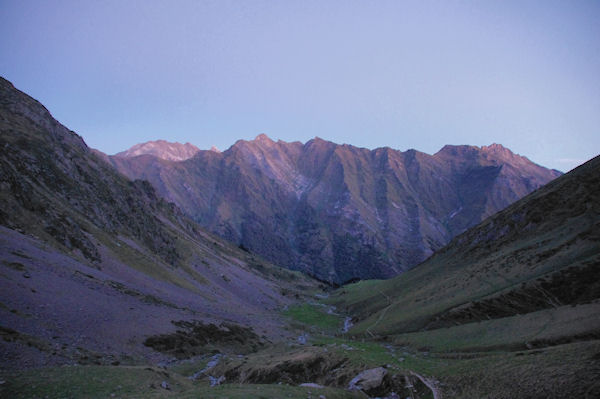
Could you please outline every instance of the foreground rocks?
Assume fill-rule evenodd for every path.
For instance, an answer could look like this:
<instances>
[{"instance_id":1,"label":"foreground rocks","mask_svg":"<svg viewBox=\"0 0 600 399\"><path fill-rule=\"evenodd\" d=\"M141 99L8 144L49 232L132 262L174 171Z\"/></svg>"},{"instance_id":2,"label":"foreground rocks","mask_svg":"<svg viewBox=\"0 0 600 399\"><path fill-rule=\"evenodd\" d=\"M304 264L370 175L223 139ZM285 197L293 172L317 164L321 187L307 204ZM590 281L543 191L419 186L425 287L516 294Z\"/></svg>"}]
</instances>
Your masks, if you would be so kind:
<instances>
[{"instance_id":1,"label":"foreground rocks","mask_svg":"<svg viewBox=\"0 0 600 399\"><path fill-rule=\"evenodd\" d=\"M188 358L201 354L225 348L247 353L255 351L264 344L251 328L245 327L230 323L222 323L218 326L212 323L206 324L200 321L178 321L172 323L180 329L170 334L162 334L150 337L144 341L144 345L152 348L157 351L169 354L181 359Z\"/></svg>"},{"instance_id":2,"label":"foreground rocks","mask_svg":"<svg viewBox=\"0 0 600 399\"><path fill-rule=\"evenodd\" d=\"M361 390L367 393L371 391L379 389L382 385L384 380L388 373L386 369L382 367L377 368L369 369L362 372L352 379L349 384L348 387L349 390Z\"/></svg>"},{"instance_id":3,"label":"foreground rocks","mask_svg":"<svg viewBox=\"0 0 600 399\"><path fill-rule=\"evenodd\" d=\"M327 387L346 389L352 391L360 391L371 397L390 398L405 397L409 396L414 399L423 398L431 395L431 390L416 376L412 374L407 374L395 368L381 367L366 369L364 365L356 364L348 358L322 348L314 347L303 347L295 350L288 350L282 353L259 353L243 358L230 358L211 370L212 376L220 376L221 382L237 384L284 384L311 387L317 389Z\"/></svg>"}]
</instances>

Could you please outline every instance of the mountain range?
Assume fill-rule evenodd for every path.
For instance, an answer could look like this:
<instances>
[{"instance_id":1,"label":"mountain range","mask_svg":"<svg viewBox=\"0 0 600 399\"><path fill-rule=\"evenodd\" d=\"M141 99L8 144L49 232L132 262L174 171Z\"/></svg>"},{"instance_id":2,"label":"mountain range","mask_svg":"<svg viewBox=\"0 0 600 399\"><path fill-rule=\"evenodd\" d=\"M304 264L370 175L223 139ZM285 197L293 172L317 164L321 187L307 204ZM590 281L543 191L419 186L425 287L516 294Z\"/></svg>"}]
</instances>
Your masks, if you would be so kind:
<instances>
[{"instance_id":1,"label":"mountain range","mask_svg":"<svg viewBox=\"0 0 600 399\"><path fill-rule=\"evenodd\" d=\"M279 265L306 273L321 280L336 284L359 279L392 277L420 263L463 231L559 176L560 172L542 167L498 144L480 147L448 145L432 156L412 149L404 152L387 148L369 149L337 144L316 138L305 143L274 141L263 134L250 141L240 140L224 152L198 151L186 160L172 161L174 148L182 154L189 145L161 142L146 143L105 159L130 178L148 180L163 198L178 205L185 213L210 231Z\"/></svg>"},{"instance_id":2,"label":"mountain range","mask_svg":"<svg viewBox=\"0 0 600 399\"><path fill-rule=\"evenodd\" d=\"M263 135L251 142L241 141L226 151L183 151L180 145L161 142L135 147L154 154L108 156L87 147L82 138L57 122L43 105L0 78L0 290L0 397L15 398L147 398L366 398L591 398L600 396L600 190L600 156L564 175L540 167L498 145L486 147L448 146L433 156L414 151L368 150L315 139L305 144L276 142ZM262 231L264 242L272 239L268 229L281 223L295 233L301 226L308 235L295 242L332 245L326 237L344 237L351 243L404 231L405 249L425 246L425 232L449 241L425 260L390 279L357 281L334 289L304 274L271 264L249 241L228 242L200 226L189 209L181 210L167 188L191 204L212 198L216 214L232 229L243 221L250 232ZM337 255L341 274L327 275L330 281L342 281L364 267L349 249ZM152 172L161 177L153 182L125 177L112 164L123 170ZM386 209L391 222L386 231L376 232ZM505 201L514 203L486 218ZM552 181L534 191L544 178ZM295 246L298 255L308 247ZM196 187L200 175L206 185ZM445 215L442 223L431 215Z\"/></svg>"}]
</instances>

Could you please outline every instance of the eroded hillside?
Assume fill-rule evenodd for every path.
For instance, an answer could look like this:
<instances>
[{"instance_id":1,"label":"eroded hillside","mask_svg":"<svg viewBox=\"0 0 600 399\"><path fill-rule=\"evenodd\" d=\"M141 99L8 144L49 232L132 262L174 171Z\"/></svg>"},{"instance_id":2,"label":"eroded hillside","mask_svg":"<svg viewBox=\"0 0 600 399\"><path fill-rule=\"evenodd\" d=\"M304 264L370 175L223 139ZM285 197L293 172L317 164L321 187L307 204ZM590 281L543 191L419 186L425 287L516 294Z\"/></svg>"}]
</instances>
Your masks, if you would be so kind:
<instances>
[{"instance_id":1,"label":"eroded hillside","mask_svg":"<svg viewBox=\"0 0 600 399\"><path fill-rule=\"evenodd\" d=\"M269 340L277 340L288 334L276 310L296 300L317 287L316 283L297 273L281 269L204 231L174 206L157 197L152 187L145 181L130 181L90 151L81 138L58 123L41 104L17 90L7 80L0 80L0 181L2 206L0 210L0 313L3 339L0 343L3 367L17 368L57 364L97 363L106 364L170 358L172 354L155 350L147 341L150 337L177 333L183 323L204 323L218 326L225 322L241 326L251 339L242 351L250 350ZM191 355L213 350L200 341L182 340L169 349Z\"/></svg>"}]
</instances>

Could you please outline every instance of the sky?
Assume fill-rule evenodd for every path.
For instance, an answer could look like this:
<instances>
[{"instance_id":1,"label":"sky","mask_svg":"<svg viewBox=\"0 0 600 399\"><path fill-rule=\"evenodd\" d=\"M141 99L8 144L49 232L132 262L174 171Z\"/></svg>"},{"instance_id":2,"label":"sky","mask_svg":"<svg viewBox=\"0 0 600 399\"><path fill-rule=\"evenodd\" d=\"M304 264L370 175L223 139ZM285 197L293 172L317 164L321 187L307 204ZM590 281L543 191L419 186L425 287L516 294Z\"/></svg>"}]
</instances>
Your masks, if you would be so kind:
<instances>
[{"instance_id":1,"label":"sky","mask_svg":"<svg viewBox=\"0 0 600 399\"><path fill-rule=\"evenodd\" d=\"M488 145L497 142L543 166L566 171L600 154L600 1L384 1L330 1L326 0L244 1L150 1L60 1L0 0L0 75L45 105L56 119L82 136L88 145L111 155L141 142L158 139L226 149L239 139L249 140L262 133L276 140L305 142L314 137L369 148L390 147L404 151L413 148L433 155L446 144Z\"/></svg>"}]
</instances>

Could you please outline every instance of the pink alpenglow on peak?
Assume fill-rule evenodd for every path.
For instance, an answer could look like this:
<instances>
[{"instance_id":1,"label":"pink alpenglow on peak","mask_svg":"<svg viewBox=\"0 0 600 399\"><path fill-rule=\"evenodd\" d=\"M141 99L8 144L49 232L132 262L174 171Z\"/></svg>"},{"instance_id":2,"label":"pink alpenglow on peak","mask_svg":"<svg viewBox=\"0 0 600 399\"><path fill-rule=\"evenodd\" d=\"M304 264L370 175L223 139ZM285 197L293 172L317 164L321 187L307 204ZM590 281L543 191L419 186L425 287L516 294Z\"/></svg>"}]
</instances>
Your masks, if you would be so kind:
<instances>
[{"instance_id":1,"label":"pink alpenglow on peak","mask_svg":"<svg viewBox=\"0 0 600 399\"><path fill-rule=\"evenodd\" d=\"M143 155L152 155L165 160L172 161L181 161L189 159L198 153L200 149L189 143L182 144L177 142L174 143L163 140L157 140L135 145L129 149L115 155L116 157L127 158L131 158Z\"/></svg>"},{"instance_id":2,"label":"pink alpenglow on peak","mask_svg":"<svg viewBox=\"0 0 600 399\"><path fill-rule=\"evenodd\" d=\"M263 133L256 136L255 141L267 142L271 142L274 141L265 134Z\"/></svg>"}]
</instances>

